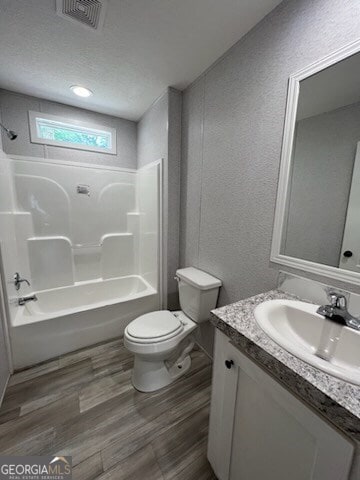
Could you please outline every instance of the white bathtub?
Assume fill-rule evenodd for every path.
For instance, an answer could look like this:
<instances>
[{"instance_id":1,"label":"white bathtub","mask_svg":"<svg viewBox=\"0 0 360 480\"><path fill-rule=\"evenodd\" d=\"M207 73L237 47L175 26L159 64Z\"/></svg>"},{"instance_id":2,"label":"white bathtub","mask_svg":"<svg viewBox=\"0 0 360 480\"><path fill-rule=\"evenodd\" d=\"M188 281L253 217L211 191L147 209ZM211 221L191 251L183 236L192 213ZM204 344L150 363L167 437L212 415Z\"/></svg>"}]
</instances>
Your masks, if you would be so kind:
<instances>
[{"instance_id":1,"label":"white bathtub","mask_svg":"<svg viewBox=\"0 0 360 480\"><path fill-rule=\"evenodd\" d=\"M20 307L14 321L11 326L11 341L16 368L32 365L71 351L122 335L127 324L136 317L159 308L159 297L155 289L150 286L142 277L134 275L119 278L78 283L72 286L51 289L34 292L39 300L35 302L31 301L24 306Z\"/></svg>"}]
</instances>

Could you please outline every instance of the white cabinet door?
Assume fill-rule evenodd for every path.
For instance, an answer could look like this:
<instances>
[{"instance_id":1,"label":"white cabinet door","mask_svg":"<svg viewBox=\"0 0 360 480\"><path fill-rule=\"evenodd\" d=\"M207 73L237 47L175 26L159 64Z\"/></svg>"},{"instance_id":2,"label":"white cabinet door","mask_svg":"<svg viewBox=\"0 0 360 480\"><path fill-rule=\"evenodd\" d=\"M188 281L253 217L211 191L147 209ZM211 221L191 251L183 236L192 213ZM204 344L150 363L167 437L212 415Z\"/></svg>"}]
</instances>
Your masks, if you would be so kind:
<instances>
[{"instance_id":1,"label":"white cabinet door","mask_svg":"<svg viewBox=\"0 0 360 480\"><path fill-rule=\"evenodd\" d=\"M232 445L232 435L235 412L235 406L237 387L237 368L226 368L225 362L231 361L228 349L229 343L227 337L220 332L216 330L214 353L211 403L209 429L208 452L208 459L216 475L219 480L228 480Z\"/></svg>"},{"instance_id":2,"label":"white cabinet door","mask_svg":"<svg viewBox=\"0 0 360 480\"><path fill-rule=\"evenodd\" d=\"M208 455L215 472L220 480L347 480L353 453L352 444L270 376L233 346L223 334L217 332L215 355L214 379L211 412L209 446ZM234 363L229 371L223 363L231 359ZM216 382L221 379L220 387Z\"/></svg>"}]
</instances>

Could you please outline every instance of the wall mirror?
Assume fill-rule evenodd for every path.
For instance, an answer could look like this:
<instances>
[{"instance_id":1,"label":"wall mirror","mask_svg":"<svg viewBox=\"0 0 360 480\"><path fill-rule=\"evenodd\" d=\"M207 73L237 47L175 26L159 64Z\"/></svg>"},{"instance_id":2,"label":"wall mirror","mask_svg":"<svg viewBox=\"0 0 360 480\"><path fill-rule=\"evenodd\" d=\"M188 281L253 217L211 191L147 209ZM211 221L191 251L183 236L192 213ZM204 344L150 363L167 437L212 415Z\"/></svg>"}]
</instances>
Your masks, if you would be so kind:
<instances>
[{"instance_id":1,"label":"wall mirror","mask_svg":"<svg viewBox=\"0 0 360 480\"><path fill-rule=\"evenodd\" d=\"M274 262L348 282L360 284L360 41L333 54L290 77L289 84L277 202L276 209L271 257Z\"/></svg>"}]
</instances>

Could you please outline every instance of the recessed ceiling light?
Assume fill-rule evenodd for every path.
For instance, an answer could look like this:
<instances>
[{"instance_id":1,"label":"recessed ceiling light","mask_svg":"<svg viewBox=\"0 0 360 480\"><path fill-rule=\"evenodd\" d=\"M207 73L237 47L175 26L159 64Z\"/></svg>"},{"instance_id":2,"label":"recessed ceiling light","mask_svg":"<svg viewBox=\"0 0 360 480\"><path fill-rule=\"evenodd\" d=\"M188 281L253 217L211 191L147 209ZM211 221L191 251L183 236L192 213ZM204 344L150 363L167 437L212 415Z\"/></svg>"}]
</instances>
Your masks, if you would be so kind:
<instances>
[{"instance_id":1,"label":"recessed ceiling light","mask_svg":"<svg viewBox=\"0 0 360 480\"><path fill-rule=\"evenodd\" d=\"M85 87L76 85L74 85L69 88L73 91L73 93L77 95L77 96L84 97L88 97L92 95L93 93L92 91Z\"/></svg>"}]
</instances>

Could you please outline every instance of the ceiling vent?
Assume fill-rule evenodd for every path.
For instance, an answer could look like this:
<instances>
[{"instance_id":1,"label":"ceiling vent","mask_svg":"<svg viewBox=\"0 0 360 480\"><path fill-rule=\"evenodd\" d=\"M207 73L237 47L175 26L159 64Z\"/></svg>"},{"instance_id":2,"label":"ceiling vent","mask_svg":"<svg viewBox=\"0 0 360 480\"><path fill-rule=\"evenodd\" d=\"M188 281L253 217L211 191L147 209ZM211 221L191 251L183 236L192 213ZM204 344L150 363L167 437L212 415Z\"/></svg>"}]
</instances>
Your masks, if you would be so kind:
<instances>
[{"instance_id":1,"label":"ceiling vent","mask_svg":"<svg viewBox=\"0 0 360 480\"><path fill-rule=\"evenodd\" d=\"M93 30L101 30L104 22L106 6L107 6L107 0L56 0L56 9L58 15L75 23L80 23L84 26Z\"/></svg>"}]
</instances>

